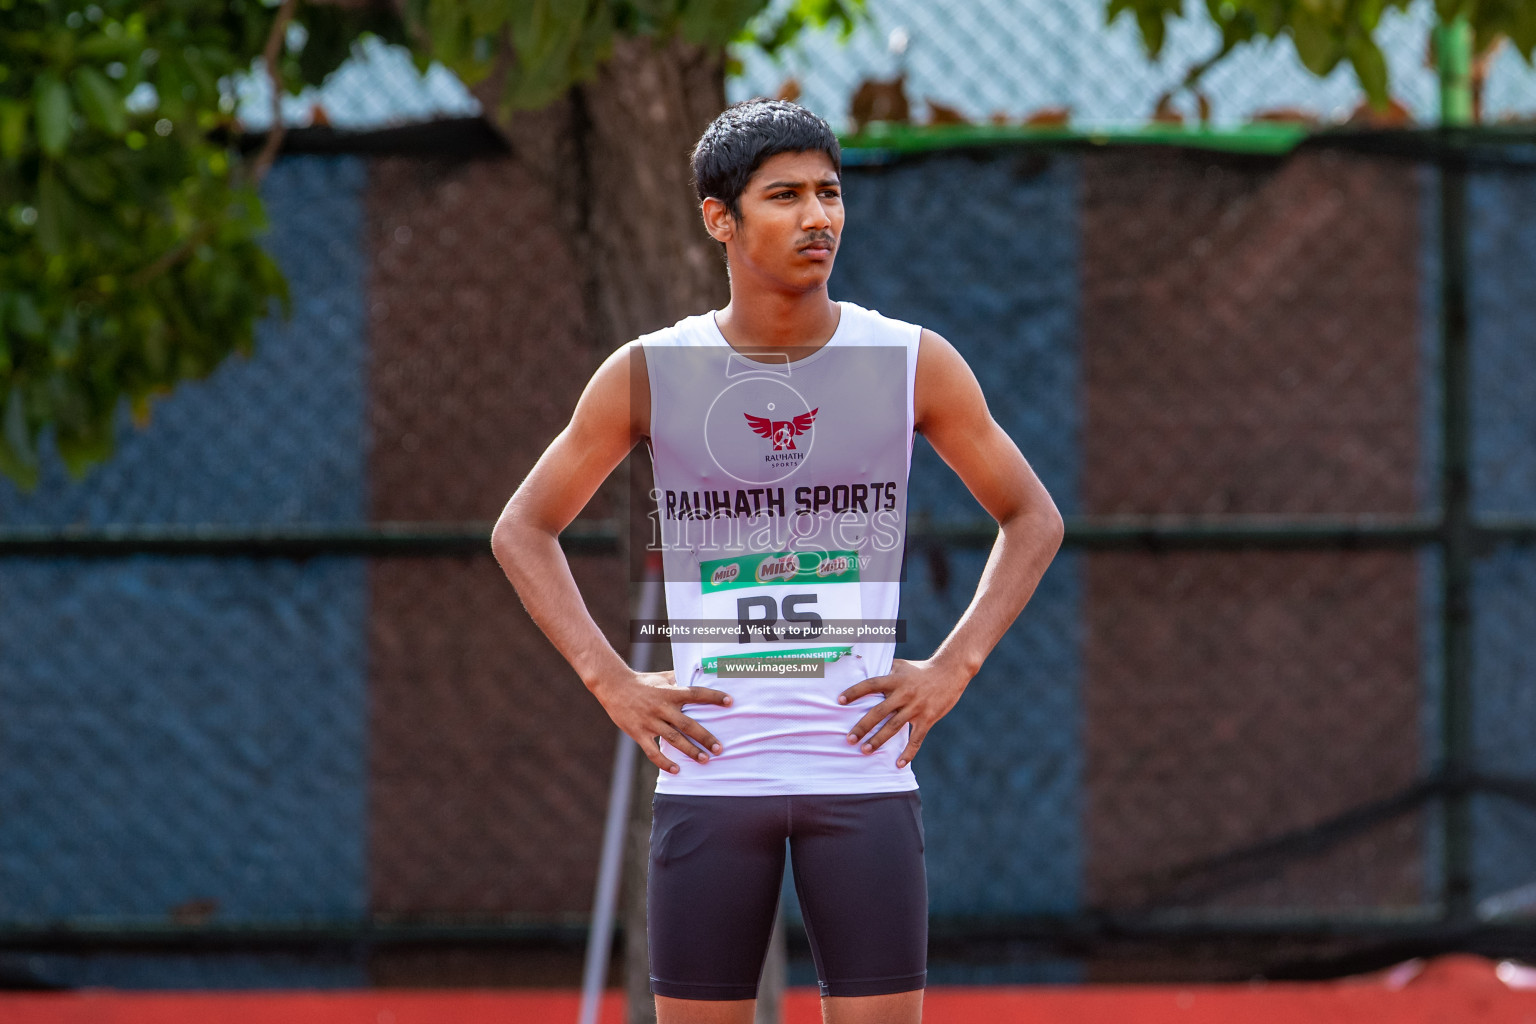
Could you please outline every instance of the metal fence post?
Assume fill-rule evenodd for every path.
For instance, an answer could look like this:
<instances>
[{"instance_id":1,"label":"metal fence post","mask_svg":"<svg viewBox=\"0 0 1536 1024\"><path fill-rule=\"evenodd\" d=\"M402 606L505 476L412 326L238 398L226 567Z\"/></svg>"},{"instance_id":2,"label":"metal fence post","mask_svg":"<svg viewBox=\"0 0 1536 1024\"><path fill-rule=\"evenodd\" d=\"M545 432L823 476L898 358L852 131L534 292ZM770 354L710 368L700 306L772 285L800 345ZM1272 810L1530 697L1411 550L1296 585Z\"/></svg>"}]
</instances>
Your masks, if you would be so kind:
<instances>
[{"instance_id":1,"label":"metal fence post","mask_svg":"<svg viewBox=\"0 0 1536 1024\"><path fill-rule=\"evenodd\" d=\"M1444 669L1441 715L1442 779L1445 786L1443 912L1449 920L1464 920L1472 914L1470 789L1472 768L1471 689L1472 678L1471 621L1472 529L1470 482L1470 374L1468 337L1467 164L1453 131L1471 124L1471 30L1464 18L1436 27L1436 42L1441 88L1442 145L1439 176L1441 281L1442 405L1442 514Z\"/></svg>"}]
</instances>

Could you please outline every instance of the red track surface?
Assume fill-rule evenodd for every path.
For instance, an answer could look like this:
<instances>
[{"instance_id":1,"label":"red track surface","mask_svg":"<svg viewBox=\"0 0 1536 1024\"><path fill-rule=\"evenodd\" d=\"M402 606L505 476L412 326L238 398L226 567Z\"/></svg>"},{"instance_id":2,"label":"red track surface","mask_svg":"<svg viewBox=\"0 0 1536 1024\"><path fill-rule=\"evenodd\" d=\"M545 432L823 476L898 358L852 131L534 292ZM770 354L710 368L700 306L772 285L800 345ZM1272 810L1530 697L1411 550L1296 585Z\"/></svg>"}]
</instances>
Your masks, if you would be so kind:
<instances>
[{"instance_id":1,"label":"red track surface","mask_svg":"<svg viewBox=\"0 0 1536 1024\"><path fill-rule=\"evenodd\" d=\"M1368 978L1333 983L1200 986L930 988L925 1001L925 1024L1364 1024L1536 1024L1536 971L1502 969L1475 957L1450 957ZM569 1024L576 1021L579 999L575 992L522 990L501 992L387 991L324 993L147 994L106 992L0 996L0 1024L513 1024ZM795 989L787 994L785 1024L820 1024L815 992ZM622 1022L621 997L612 993L604 1003L603 1024Z\"/></svg>"}]
</instances>

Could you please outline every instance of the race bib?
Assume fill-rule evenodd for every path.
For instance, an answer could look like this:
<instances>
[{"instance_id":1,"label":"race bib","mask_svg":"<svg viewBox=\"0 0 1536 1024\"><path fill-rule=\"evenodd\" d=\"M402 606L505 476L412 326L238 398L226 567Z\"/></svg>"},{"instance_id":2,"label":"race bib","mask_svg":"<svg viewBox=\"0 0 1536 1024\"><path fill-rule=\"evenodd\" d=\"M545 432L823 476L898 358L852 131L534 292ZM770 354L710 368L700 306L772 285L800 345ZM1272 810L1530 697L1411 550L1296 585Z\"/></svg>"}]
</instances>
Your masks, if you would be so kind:
<instances>
[{"instance_id":1,"label":"race bib","mask_svg":"<svg viewBox=\"0 0 1536 1024\"><path fill-rule=\"evenodd\" d=\"M852 652L850 643L837 641L861 616L858 556L852 551L800 551L749 555L700 562L703 616L724 635L705 644L701 666L705 672L718 672L720 658L779 658L835 660Z\"/></svg>"}]
</instances>

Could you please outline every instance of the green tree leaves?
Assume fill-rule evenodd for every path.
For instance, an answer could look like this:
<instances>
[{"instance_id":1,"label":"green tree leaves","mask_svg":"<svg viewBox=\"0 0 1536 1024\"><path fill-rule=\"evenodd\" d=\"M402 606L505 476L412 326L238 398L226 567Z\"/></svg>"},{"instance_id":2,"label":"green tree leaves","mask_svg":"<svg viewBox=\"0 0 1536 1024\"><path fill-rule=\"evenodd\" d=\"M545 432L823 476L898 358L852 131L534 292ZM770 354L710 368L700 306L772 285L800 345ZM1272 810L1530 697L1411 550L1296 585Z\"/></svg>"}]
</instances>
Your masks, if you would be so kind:
<instances>
[{"instance_id":1,"label":"green tree leaves","mask_svg":"<svg viewBox=\"0 0 1536 1024\"><path fill-rule=\"evenodd\" d=\"M1248 39L1289 37L1303 66L1318 76L1330 75L1343 61L1350 65L1364 91L1374 104L1383 105L1389 99L1390 83L1386 61L1374 38L1382 17L1388 9L1406 10L1413 0L1207 0L1207 13L1222 34L1221 56ZM1474 47L1482 53L1501 39L1510 40L1528 62L1536 55L1536 4L1528 0L1436 0L1437 14L1445 21L1467 16L1474 28ZM1154 58L1160 53L1169 23L1184 16L1181 0L1109 0L1105 13L1109 22L1128 12L1136 19L1147 52ZM1198 67L1202 73L1215 62L1209 60Z\"/></svg>"},{"instance_id":2,"label":"green tree leaves","mask_svg":"<svg viewBox=\"0 0 1536 1024\"><path fill-rule=\"evenodd\" d=\"M37 480L39 441L49 431L68 468L79 474L111 452L120 408L126 402L142 421L156 398L188 379L204 376L232 353L251 350L257 321L286 302L286 283L257 240L264 226L261 204L231 145L232 108L219 81L248 68L266 40L274 9L256 0L207 3L200 0L0 0L0 278L0 472L27 487ZM321 47L306 69L287 61L284 86L296 91L307 72L323 77L346 56ZM346 17L328 9L318 16L337 37Z\"/></svg>"},{"instance_id":3,"label":"green tree leaves","mask_svg":"<svg viewBox=\"0 0 1536 1024\"><path fill-rule=\"evenodd\" d=\"M1183 7L1181 0L1110 0L1106 10L1106 21L1112 22L1126 12L1131 13L1137 24L1147 51L1152 58L1160 56L1166 37L1166 25L1169 20L1181 16ZM1213 19L1218 16L1213 12Z\"/></svg>"},{"instance_id":4,"label":"green tree leaves","mask_svg":"<svg viewBox=\"0 0 1536 1024\"><path fill-rule=\"evenodd\" d=\"M254 240L261 221L233 199L243 186L228 171L213 173L213 157L224 152L200 130L198 114L219 104L210 61L229 65L235 54L217 41L229 36L229 13L215 4L196 14L191 3L115 3L21 2L0 2L0 51L7 55L0 86L0 471L26 486L37 479L39 438L49 429L66 464L78 473L111 451L117 410L124 396L142 407L186 377L184 361L145 359L143 337L157 334L163 351L225 353L250 336L254 321L283 290L281 278ZM185 289L199 264L246 284L244 302L192 318L169 317L158 301L157 289ZM203 224L233 226L232 244L220 251L167 260ZM255 24L268 15L254 4L246 14ZM136 89L148 102L130 110L129 97ZM136 275L144 275L141 288L123 286ZM212 40L214 58L199 49Z\"/></svg>"},{"instance_id":5,"label":"green tree leaves","mask_svg":"<svg viewBox=\"0 0 1536 1024\"><path fill-rule=\"evenodd\" d=\"M45 72L38 76L34 92L37 141L42 152L51 157L57 157L63 154L72 131L71 117L73 112L67 88L55 73Z\"/></svg>"},{"instance_id":6,"label":"green tree leaves","mask_svg":"<svg viewBox=\"0 0 1536 1024\"><path fill-rule=\"evenodd\" d=\"M845 39L868 14L862 0L798 0L785 6L774 16L764 12L762 16L756 17L735 37L738 42L750 42L771 55L807 30L831 26L837 27Z\"/></svg>"},{"instance_id":7,"label":"green tree leaves","mask_svg":"<svg viewBox=\"0 0 1536 1024\"><path fill-rule=\"evenodd\" d=\"M94 126L114 137L120 137L127 131L127 120L124 98L101 70L92 65L84 64L76 69L73 76L73 89L77 102Z\"/></svg>"},{"instance_id":8,"label":"green tree leaves","mask_svg":"<svg viewBox=\"0 0 1536 1024\"><path fill-rule=\"evenodd\" d=\"M1361 30L1349 34L1345 40L1345 51L1358 80L1368 97L1379 105L1387 100L1389 89L1389 74L1384 55L1367 31Z\"/></svg>"},{"instance_id":9,"label":"green tree leaves","mask_svg":"<svg viewBox=\"0 0 1536 1024\"><path fill-rule=\"evenodd\" d=\"M418 67L435 58L471 85L482 80L496 68L498 55L509 53L500 97L504 110L537 109L555 100L574 84L591 79L619 36L666 38L677 36L699 46L722 47L733 41L757 45L772 53L807 28L836 25L849 32L864 12L864 0L795 0L767 16L767 0L404 0L403 9L409 38L417 41Z\"/></svg>"}]
</instances>

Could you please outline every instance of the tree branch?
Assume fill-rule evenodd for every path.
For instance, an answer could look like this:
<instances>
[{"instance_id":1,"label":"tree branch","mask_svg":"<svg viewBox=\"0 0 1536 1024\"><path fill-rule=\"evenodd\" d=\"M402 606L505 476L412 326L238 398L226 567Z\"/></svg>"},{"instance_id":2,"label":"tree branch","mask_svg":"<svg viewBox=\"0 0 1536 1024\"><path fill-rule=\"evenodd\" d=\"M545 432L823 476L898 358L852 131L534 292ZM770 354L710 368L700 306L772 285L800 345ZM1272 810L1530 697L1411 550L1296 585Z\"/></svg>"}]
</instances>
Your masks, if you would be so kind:
<instances>
[{"instance_id":1,"label":"tree branch","mask_svg":"<svg viewBox=\"0 0 1536 1024\"><path fill-rule=\"evenodd\" d=\"M197 246L207 241L212 235L218 225L213 221L204 221L195 228L182 243L164 253L153 262L133 274L128 280L128 286L132 289L141 289L152 280L170 269L193 252Z\"/></svg>"},{"instance_id":2,"label":"tree branch","mask_svg":"<svg viewBox=\"0 0 1536 1024\"><path fill-rule=\"evenodd\" d=\"M1191 66L1187 71L1179 87L1181 90L1193 88L1206 73L1235 49L1235 43L1224 38L1222 44L1211 56Z\"/></svg>"},{"instance_id":3,"label":"tree branch","mask_svg":"<svg viewBox=\"0 0 1536 1024\"><path fill-rule=\"evenodd\" d=\"M272 120L263 145L252 163L251 178L253 184L259 184L274 162L286 131L281 112L282 84L278 66L286 36L287 29L295 12L298 0L283 0L276 14L263 54L263 58L271 85L272 94L271 103Z\"/></svg>"}]
</instances>

